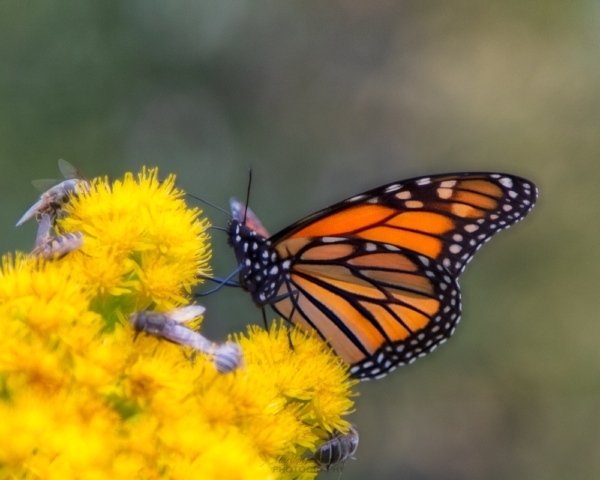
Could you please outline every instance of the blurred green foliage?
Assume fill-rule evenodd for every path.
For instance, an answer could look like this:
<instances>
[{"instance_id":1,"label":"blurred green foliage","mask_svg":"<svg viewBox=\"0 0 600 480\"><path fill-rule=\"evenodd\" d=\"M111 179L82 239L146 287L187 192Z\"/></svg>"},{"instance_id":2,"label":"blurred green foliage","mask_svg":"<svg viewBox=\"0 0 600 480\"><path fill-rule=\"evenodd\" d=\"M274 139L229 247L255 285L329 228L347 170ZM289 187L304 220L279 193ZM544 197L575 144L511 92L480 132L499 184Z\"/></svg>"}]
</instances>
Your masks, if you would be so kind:
<instances>
[{"instance_id":1,"label":"blurred green foliage","mask_svg":"<svg viewBox=\"0 0 600 480\"><path fill-rule=\"evenodd\" d=\"M600 477L600 323L598 317L600 201L600 1L457 1L334 0L329 2L209 1L26 1L0 2L0 194L1 251L31 249L35 232L33 223L15 230L13 225L39 194L28 184L32 179L58 177L57 158L69 160L89 177L107 174L114 178L145 165L160 167L163 174L177 173L181 187L225 207L230 196L245 197L248 166L254 169L251 206L272 232L320 208L374 186L415 175L461 170L498 170L523 175L539 184L541 199L529 218L487 245L462 277L464 318L454 338L430 356L377 382L361 384L354 418L361 435L356 461L348 462L343 479L551 479ZM245 293L233 289L207 297L206 331L217 339L262 319ZM215 271L223 276L235 266L221 231L214 231ZM217 211L207 210L214 224L224 226L228 219Z\"/></svg>"}]
</instances>

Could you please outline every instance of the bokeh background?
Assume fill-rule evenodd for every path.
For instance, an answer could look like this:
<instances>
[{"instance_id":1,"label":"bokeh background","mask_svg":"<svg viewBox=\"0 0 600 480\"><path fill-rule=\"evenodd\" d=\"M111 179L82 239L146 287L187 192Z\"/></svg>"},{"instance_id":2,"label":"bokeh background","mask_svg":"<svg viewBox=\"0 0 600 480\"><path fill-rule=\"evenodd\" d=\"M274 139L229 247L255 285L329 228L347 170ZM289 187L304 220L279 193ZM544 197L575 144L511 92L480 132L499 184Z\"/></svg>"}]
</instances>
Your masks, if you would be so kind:
<instances>
[{"instance_id":1,"label":"bokeh background","mask_svg":"<svg viewBox=\"0 0 600 480\"><path fill-rule=\"evenodd\" d=\"M144 165L160 167L162 174L177 173L181 187L226 208L230 196L245 197L249 166L255 171L250 205L272 232L318 209L372 187L411 176L462 170L494 170L520 174L538 183L540 202L527 220L487 244L462 277L464 315L455 337L432 355L379 381L360 384L353 417L361 434L357 460L346 463L343 479L600 479L600 347L598 241L600 234L600 1L582 0L429 0L231 1L149 0L87 2L46 0L0 2L0 246L2 252L31 249L36 228L32 223L15 230L14 223L37 198L31 179L59 177L57 158L66 158L89 177L108 174L115 179ZM230 288L205 299L209 314L203 329L217 341L262 319L247 294ZM225 275L235 267L222 232L214 231L215 273ZM228 218L215 210L206 210L215 225L225 226Z\"/></svg>"}]
</instances>

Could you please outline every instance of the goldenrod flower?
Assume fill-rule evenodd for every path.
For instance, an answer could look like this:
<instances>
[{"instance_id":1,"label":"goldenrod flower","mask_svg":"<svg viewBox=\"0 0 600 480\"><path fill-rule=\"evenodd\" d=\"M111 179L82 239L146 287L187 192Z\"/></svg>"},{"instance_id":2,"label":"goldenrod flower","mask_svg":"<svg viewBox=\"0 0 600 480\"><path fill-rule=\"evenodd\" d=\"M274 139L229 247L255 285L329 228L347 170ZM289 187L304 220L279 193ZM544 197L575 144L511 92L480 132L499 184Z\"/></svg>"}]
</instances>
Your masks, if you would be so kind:
<instances>
[{"instance_id":1,"label":"goldenrod flower","mask_svg":"<svg viewBox=\"0 0 600 480\"><path fill-rule=\"evenodd\" d=\"M144 171L135 180L132 174L110 185L106 179L93 180L89 191L79 192L67 208L68 216L58 222L57 230L85 233L85 246L56 261L45 261L22 254L3 256L0 276L0 419L0 477L31 479L109 478L113 480L137 478L270 479L313 479L319 471L309 455L329 431L347 431L349 423L344 418L352 407L348 369L320 339L275 322L269 332L253 327L236 337L244 351L245 365L231 374L219 374L207 356L147 334L135 335L126 318L137 309L165 310L189 303L188 293L197 282L198 273L209 273L208 222L199 218L201 211L187 207L171 176L161 184L156 170ZM198 328L201 319L188 324Z\"/></svg>"},{"instance_id":2,"label":"goldenrod flower","mask_svg":"<svg viewBox=\"0 0 600 480\"><path fill-rule=\"evenodd\" d=\"M117 302L122 305L122 311L131 309L131 303L135 299L135 309L143 309L150 305L163 309L168 309L188 302L186 295L198 281L198 273L209 273L210 250L206 230L209 222L198 220L200 210L187 208L182 197L185 193L174 187L174 175L159 183L156 169L148 171L144 169L136 181L132 174L126 174L125 179L109 185L106 179L95 179L88 190L81 192L67 207L68 217L59 222L59 227L67 232L82 231L85 235L85 244L81 251L73 253L65 258L80 275L85 282L85 288L91 291L94 297L101 297L106 304Z\"/></svg>"}]
</instances>

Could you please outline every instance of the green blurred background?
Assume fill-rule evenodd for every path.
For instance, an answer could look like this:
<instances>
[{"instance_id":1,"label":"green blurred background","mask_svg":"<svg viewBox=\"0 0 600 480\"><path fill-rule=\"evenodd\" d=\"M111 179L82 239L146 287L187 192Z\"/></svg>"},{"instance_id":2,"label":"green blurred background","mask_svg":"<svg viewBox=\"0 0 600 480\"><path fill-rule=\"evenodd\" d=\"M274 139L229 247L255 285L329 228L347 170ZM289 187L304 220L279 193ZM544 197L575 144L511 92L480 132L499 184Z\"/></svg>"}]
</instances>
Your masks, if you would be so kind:
<instances>
[{"instance_id":1,"label":"green blurred background","mask_svg":"<svg viewBox=\"0 0 600 480\"><path fill-rule=\"evenodd\" d=\"M462 170L498 170L522 175L537 183L542 197L530 217L483 248L461 279L465 314L454 338L430 356L379 381L360 384L353 419L361 434L357 460L348 462L342 479L600 479L600 324L598 320L600 171L600 1L440 1L348 0L318 1L88 1L29 0L0 2L0 194L1 251L32 249L36 225L13 228L16 221L37 198L31 179L58 177L57 158L69 160L89 177L108 174L113 179L147 164L178 175L179 186L226 208L229 196L244 198L250 165L254 170L251 206L272 233L309 213L368 188L411 176ZM203 329L216 340L262 319L247 294L231 288L205 299L209 314ZM225 275L235 267L223 233L214 230L215 274ZM209 209L213 224L226 226L227 217Z\"/></svg>"}]
</instances>

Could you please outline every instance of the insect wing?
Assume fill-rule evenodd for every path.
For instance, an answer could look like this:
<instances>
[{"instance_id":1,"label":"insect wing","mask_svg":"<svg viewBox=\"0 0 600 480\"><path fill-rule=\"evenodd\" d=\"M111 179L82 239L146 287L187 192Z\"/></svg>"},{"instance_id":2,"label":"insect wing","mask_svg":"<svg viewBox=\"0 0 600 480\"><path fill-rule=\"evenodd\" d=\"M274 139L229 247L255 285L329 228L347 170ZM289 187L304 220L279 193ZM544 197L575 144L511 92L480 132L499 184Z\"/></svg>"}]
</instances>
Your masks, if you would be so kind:
<instances>
[{"instance_id":1,"label":"insect wing","mask_svg":"<svg viewBox=\"0 0 600 480\"><path fill-rule=\"evenodd\" d=\"M61 180L53 179L35 179L37 180L32 180L31 183L38 191L42 192L46 192L51 189L55 186L61 183Z\"/></svg>"},{"instance_id":2,"label":"insect wing","mask_svg":"<svg viewBox=\"0 0 600 480\"><path fill-rule=\"evenodd\" d=\"M279 232L270 239L276 245L281 256L285 257L285 251L293 255L312 238L351 237L393 245L420 253L440 263L453 275L459 275L477 250L496 233L521 220L534 206L537 196L537 189L531 182L516 176L497 173L460 173L423 177L389 184L353 197L308 217Z\"/></svg>"},{"instance_id":3,"label":"insect wing","mask_svg":"<svg viewBox=\"0 0 600 480\"><path fill-rule=\"evenodd\" d=\"M423 255L388 244L369 242L354 238L338 238L335 242L318 239L298 251L289 273L277 294L283 299L273 304L273 308L284 317L308 330L316 330L351 367L352 376L363 379L382 376L398 366L413 362L417 357L425 355L450 336L460 318L460 290L457 282L442 265Z\"/></svg>"},{"instance_id":4,"label":"insect wing","mask_svg":"<svg viewBox=\"0 0 600 480\"><path fill-rule=\"evenodd\" d=\"M38 248L42 246L50 237L50 232L52 225L52 219L48 214L44 214L41 219L39 223L37 232L36 236L35 247Z\"/></svg>"},{"instance_id":5,"label":"insect wing","mask_svg":"<svg viewBox=\"0 0 600 480\"><path fill-rule=\"evenodd\" d=\"M43 198L39 200L26 211L16 224L15 226L17 227L23 224L35 216L40 208L47 202Z\"/></svg>"},{"instance_id":6,"label":"insect wing","mask_svg":"<svg viewBox=\"0 0 600 480\"><path fill-rule=\"evenodd\" d=\"M234 198L230 198L230 207L233 218L240 223L245 225L252 230L256 232L256 234L265 237L269 237L270 235L256 215L252 211L251 209L246 207L245 205Z\"/></svg>"},{"instance_id":7,"label":"insect wing","mask_svg":"<svg viewBox=\"0 0 600 480\"><path fill-rule=\"evenodd\" d=\"M86 182L87 183L88 181L84 175L75 167L67 161L63 159L58 159L58 165L61 172L66 179L78 179Z\"/></svg>"},{"instance_id":8,"label":"insect wing","mask_svg":"<svg viewBox=\"0 0 600 480\"><path fill-rule=\"evenodd\" d=\"M180 307L163 313L165 316L179 323L186 322L194 319L198 317L204 313L206 309L200 305L187 305L189 306Z\"/></svg>"}]
</instances>

